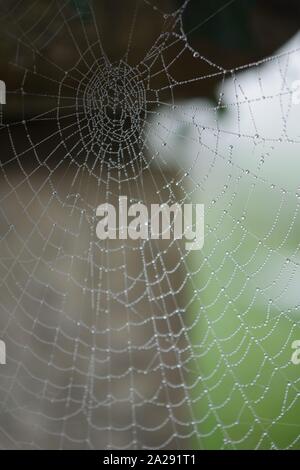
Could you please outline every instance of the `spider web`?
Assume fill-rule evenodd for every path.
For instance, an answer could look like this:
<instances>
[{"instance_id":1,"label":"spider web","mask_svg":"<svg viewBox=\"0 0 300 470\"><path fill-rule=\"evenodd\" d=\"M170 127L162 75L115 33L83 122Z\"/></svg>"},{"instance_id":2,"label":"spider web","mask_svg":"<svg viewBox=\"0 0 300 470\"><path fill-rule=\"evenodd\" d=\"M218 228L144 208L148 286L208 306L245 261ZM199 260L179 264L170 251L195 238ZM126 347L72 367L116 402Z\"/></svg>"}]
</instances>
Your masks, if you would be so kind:
<instances>
[{"instance_id":1,"label":"spider web","mask_svg":"<svg viewBox=\"0 0 300 470\"><path fill-rule=\"evenodd\" d=\"M1 162L0 256L1 282L1 337L7 347L7 364L0 369L1 424L0 443L2 448L95 448L100 449L171 448L265 449L299 448L299 369L291 363L293 340L300 339L299 324L299 156L299 108L293 104L292 80L297 78L300 49L298 35L287 49L259 62L227 70L192 48L182 22L188 0L175 12L167 8L169 2L139 1L133 11L123 57L113 61L106 53L102 30L112 26L102 21L100 2L58 1L19 1L2 2L2 19L12 44L9 52L18 85L9 90L0 133L4 156ZM102 202L117 203L119 195L127 195L131 202L180 204L200 202L205 204L205 245L200 252L186 252L180 240L97 240L95 210ZM176 92L213 77L219 81L217 105L205 100L184 100ZM138 62L132 60L132 48L141 33L139 17L142 11L161 25ZM195 61L195 75L178 79L172 69L187 53ZM7 123L10 110L19 120ZM206 66L205 74L197 73L197 65ZM119 31L111 31L117 40Z\"/></svg>"}]
</instances>

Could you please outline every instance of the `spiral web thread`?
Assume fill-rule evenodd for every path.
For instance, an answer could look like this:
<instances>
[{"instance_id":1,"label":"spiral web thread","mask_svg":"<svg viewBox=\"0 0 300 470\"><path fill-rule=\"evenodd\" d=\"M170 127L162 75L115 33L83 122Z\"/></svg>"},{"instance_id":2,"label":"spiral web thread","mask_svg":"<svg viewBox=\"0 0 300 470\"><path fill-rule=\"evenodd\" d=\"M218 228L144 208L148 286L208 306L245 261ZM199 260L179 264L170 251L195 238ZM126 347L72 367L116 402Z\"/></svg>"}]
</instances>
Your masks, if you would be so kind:
<instances>
[{"instance_id":1,"label":"spiral web thread","mask_svg":"<svg viewBox=\"0 0 300 470\"><path fill-rule=\"evenodd\" d=\"M297 183L299 131L293 124L300 111L293 103L293 91L289 76L300 53L297 46L256 63L228 71L192 49L181 22L189 1L172 13L147 0L136 2L125 54L121 60L110 61L102 42L100 22L92 2L49 1L38 16L33 15L40 2L2 2L2 17L14 42L13 63L21 85L7 92L8 102L18 103L20 120L1 125L0 136L8 155L1 163L1 229L0 233L1 305L1 338L7 346L7 365L0 368L0 443L2 448L231 448L299 448L299 368L291 362L293 340L299 339L299 194ZM205 203L205 244L201 252L188 253L179 240L100 241L96 238L96 207L105 201L116 203L118 196L126 194L132 202ZM130 51L138 28L140 8L162 21L160 33L138 63L130 63ZM175 90L219 76L218 104L176 101ZM176 80L171 68L186 53L211 68L208 74ZM63 32L77 52L76 64L65 70L48 52ZM264 86L266 69L272 70L273 87ZM278 119L267 126L262 115L265 110ZM247 86L246 75L252 74L252 87ZM36 110L28 117L28 108Z\"/></svg>"}]
</instances>

